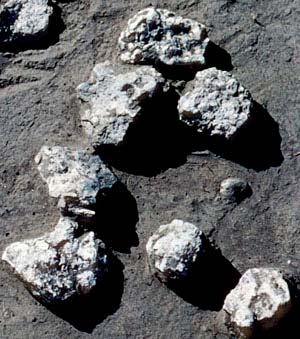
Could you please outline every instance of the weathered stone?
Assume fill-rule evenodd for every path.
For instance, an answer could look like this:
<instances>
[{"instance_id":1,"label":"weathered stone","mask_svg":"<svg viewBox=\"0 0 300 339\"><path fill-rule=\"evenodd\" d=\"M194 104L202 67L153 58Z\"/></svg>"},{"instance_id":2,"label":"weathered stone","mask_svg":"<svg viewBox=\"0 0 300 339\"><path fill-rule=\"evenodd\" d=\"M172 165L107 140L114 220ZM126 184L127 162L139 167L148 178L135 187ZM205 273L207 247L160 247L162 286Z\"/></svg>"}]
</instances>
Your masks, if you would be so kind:
<instances>
[{"instance_id":1,"label":"weathered stone","mask_svg":"<svg viewBox=\"0 0 300 339\"><path fill-rule=\"evenodd\" d=\"M89 81L78 86L78 95L81 100L88 103L89 108L82 113L81 120L86 132L95 148L104 144L118 145L122 143L130 126L137 121L138 117L142 112L144 105L147 105L148 100L164 90L165 80L152 67L146 66L139 67L129 72L123 73L122 67L113 66L108 62L95 65Z\"/></svg>"},{"instance_id":2,"label":"weathered stone","mask_svg":"<svg viewBox=\"0 0 300 339\"><path fill-rule=\"evenodd\" d=\"M205 54L209 41L205 26L194 20L181 17L167 10L150 7L139 12L129 20L126 28L121 34L119 38L119 47L121 51L121 58L123 62L134 64L155 64L159 63L169 66L195 66L198 68L202 68L206 65Z\"/></svg>"},{"instance_id":3,"label":"weathered stone","mask_svg":"<svg viewBox=\"0 0 300 339\"><path fill-rule=\"evenodd\" d=\"M78 230L78 224L70 219L62 216L53 232L47 233L43 236L33 239L17 242L10 245L6 248L3 254L2 259L9 263L14 270L16 274L24 283L34 296L44 302L51 303L63 301L75 295L84 295L89 293L96 285L99 280L104 277L107 270L107 258L104 245L101 241L96 239L93 232L86 233L81 238L76 238L75 234Z\"/></svg>"},{"instance_id":4,"label":"weathered stone","mask_svg":"<svg viewBox=\"0 0 300 339\"><path fill-rule=\"evenodd\" d=\"M175 219L169 224L165 225L161 225L158 229L149 239L146 246L150 267L155 275L163 282L167 282L173 279L178 279L186 277L192 264L195 263L198 258L203 255L205 251L204 238L204 234L197 227L190 223Z\"/></svg>"},{"instance_id":5,"label":"weathered stone","mask_svg":"<svg viewBox=\"0 0 300 339\"><path fill-rule=\"evenodd\" d=\"M242 336L247 338L251 337L258 331L268 330L272 328L287 314L291 307L291 298L288 285L279 271L269 268L255 268L247 270L241 278L238 284L227 296L224 303L223 309L226 313L226 321Z\"/></svg>"},{"instance_id":6,"label":"weathered stone","mask_svg":"<svg viewBox=\"0 0 300 339\"><path fill-rule=\"evenodd\" d=\"M242 200L246 197L251 194L251 189L248 183L248 182L243 179L239 178L233 178L235 177L231 178L228 178L222 181L220 187L220 196L224 199L230 202L238 202Z\"/></svg>"},{"instance_id":7,"label":"weathered stone","mask_svg":"<svg viewBox=\"0 0 300 339\"><path fill-rule=\"evenodd\" d=\"M195 127L199 132L203 132L211 136L219 136L229 140L232 137L246 124L250 117L253 105L253 101L251 95L231 74L226 71L217 70L216 68L210 68L197 73L195 79L188 85L189 91L180 98L178 105L181 120L191 126Z\"/></svg>"},{"instance_id":8,"label":"weathered stone","mask_svg":"<svg viewBox=\"0 0 300 339\"><path fill-rule=\"evenodd\" d=\"M56 146L52 147L43 146L37 155L35 160L38 165L38 169L43 179L48 185L50 196L59 199L58 205L63 215L83 217L82 221L90 218L95 215L95 207L98 197L107 193L114 185L118 180L114 174L107 168L98 156L94 156L89 154L84 151L73 151L65 147Z\"/></svg>"},{"instance_id":9,"label":"weathered stone","mask_svg":"<svg viewBox=\"0 0 300 339\"><path fill-rule=\"evenodd\" d=\"M51 16L53 13L53 7L49 5L49 0L8 0L0 9L0 43L21 42L25 42L35 40L40 38L46 34L49 26Z\"/></svg>"}]
</instances>

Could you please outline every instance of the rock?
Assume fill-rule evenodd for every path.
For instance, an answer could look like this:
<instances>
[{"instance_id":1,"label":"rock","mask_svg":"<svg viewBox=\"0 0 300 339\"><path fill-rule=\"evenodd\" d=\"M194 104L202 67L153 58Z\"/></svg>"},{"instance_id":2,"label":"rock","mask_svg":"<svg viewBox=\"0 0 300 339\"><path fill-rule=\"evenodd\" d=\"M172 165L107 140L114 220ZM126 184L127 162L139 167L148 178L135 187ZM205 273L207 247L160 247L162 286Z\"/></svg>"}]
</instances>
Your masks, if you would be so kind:
<instances>
[{"instance_id":1,"label":"rock","mask_svg":"<svg viewBox=\"0 0 300 339\"><path fill-rule=\"evenodd\" d=\"M223 309L226 313L226 319L237 333L246 338L252 337L258 331L268 330L272 328L287 314L291 307L291 298L288 285L279 271L271 268L255 268L247 270L241 278L238 284L227 296L224 303Z\"/></svg>"},{"instance_id":2,"label":"rock","mask_svg":"<svg viewBox=\"0 0 300 339\"><path fill-rule=\"evenodd\" d=\"M121 53L121 60L126 63L133 64L149 64L154 65L158 63L169 66L183 66L194 67L202 69L206 63L205 54L209 41L205 26L194 20L181 17L167 10L150 7L139 12L129 20L126 28L121 34L119 38L119 46Z\"/></svg>"},{"instance_id":3,"label":"rock","mask_svg":"<svg viewBox=\"0 0 300 339\"><path fill-rule=\"evenodd\" d=\"M95 239L94 232L89 232L78 238L75 236L78 231L78 224L70 219L62 216L53 232L47 233L43 236L33 239L13 243L6 248L3 254L2 259L10 264L18 277L23 281L26 286L35 297L43 302L50 303L54 303L64 301L75 295L87 295L105 275L107 270L107 257L104 244L99 240Z\"/></svg>"},{"instance_id":4,"label":"rock","mask_svg":"<svg viewBox=\"0 0 300 339\"><path fill-rule=\"evenodd\" d=\"M220 196L225 200L231 202L239 202L251 194L251 189L248 183L243 179L239 178L236 178L232 177L234 178L228 178L222 181L221 185L220 186Z\"/></svg>"},{"instance_id":5,"label":"rock","mask_svg":"<svg viewBox=\"0 0 300 339\"><path fill-rule=\"evenodd\" d=\"M124 72L124 68L111 65L108 61L95 66L93 70L89 81L78 86L78 95L81 100L88 103L89 108L82 113L81 118L85 130L91 141L92 145L96 148L104 144L119 145L123 143L127 132L131 125L137 121L149 99L151 99L164 90L165 80L152 67L146 66L139 67L129 72Z\"/></svg>"},{"instance_id":6,"label":"rock","mask_svg":"<svg viewBox=\"0 0 300 339\"><path fill-rule=\"evenodd\" d=\"M161 225L158 229L149 239L146 246L146 250L148 255L150 267L155 275L163 282L167 282L171 280L183 278L188 276L190 267L195 263L197 259L205 253L204 236L203 232L190 223L175 219L169 224L165 225Z\"/></svg>"},{"instance_id":7,"label":"rock","mask_svg":"<svg viewBox=\"0 0 300 339\"><path fill-rule=\"evenodd\" d=\"M194 81L188 85L189 91L181 97L178 104L178 108L181 120L187 124L194 127L199 131L211 136L218 136L227 139L231 138L246 124L250 117L253 105L253 101L251 95L231 74L226 71L221 71L214 68L210 68L197 73Z\"/></svg>"},{"instance_id":8,"label":"rock","mask_svg":"<svg viewBox=\"0 0 300 339\"><path fill-rule=\"evenodd\" d=\"M44 36L47 33L51 17L53 13L53 7L49 5L49 0L8 0L0 9L0 43L9 43L14 42L21 43L25 43L29 41L37 40Z\"/></svg>"},{"instance_id":9,"label":"rock","mask_svg":"<svg viewBox=\"0 0 300 339\"><path fill-rule=\"evenodd\" d=\"M114 174L107 168L99 157L91 155L83 151L73 151L65 147L56 146L52 147L43 146L35 158L41 176L48 185L50 196L59 199L58 205L63 215L80 217L81 221L88 220L94 216L97 198L106 194L115 184L118 180Z\"/></svg>"}]
</instances>

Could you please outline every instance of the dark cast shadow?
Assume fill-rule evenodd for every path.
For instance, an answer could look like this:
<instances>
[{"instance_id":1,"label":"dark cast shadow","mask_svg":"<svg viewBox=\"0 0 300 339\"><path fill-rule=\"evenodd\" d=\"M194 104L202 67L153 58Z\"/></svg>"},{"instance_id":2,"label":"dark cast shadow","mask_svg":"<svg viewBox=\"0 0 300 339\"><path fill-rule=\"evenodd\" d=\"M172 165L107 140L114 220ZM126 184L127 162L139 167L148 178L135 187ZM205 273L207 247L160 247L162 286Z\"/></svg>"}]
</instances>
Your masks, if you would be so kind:
<instances>
[{"instance_id":1,"label":"dark cast shadow","mask_svg":"<svg viewBox=\"0 0 300 339\"><path fill-rule=\"evenodd\" d=\"M175 168L185 163L187 155L191 152L193 148L198 146L202 137L192 129L187 126L179 120L177 108L177 104L179 97L175 90L171 89L168 93L163 93L148 101L143 104L143 109L137 121L129 126L123 145L117 147L113 145L104 145L99 147L96 151L104 161L113 167L122 171L138 175L153 176L170 168Z\"/></svg>"},{"instance_id":2,"label":"dark cast shadow","mask_svg":"<svg viewBox=\"0 0 300 339\"><path fill-rule=\"evenodd\" d=\"M97 199L96 214L96 218L94 222L93 229L97 237L104 241L106 245L114 250L125 253L130 253L131 247L135 247L138 246L139 242L138 236L136 232L136 225L139 219L137 205L136 201L124 184L118 182L105 194L101 194Z\"/></svg>"},{"instance_id":3,"label":"dark cast shadow","mask_svg":"<svg viewBox=\"0 0 300 339\"><path fill-rule=\"evenodd\" d=\"M228 141L215 137L207 137L206 143L208 149L224 158L240 164L245 167L260 171L265 170L271 167L275 167L280 166L284 159L281 150L281 137L279 131L279 124L273 119L265 108L256 102L254 102L253 110L249 121L237 133L232 140Z\"/></svg>"},{"instance_id":4,"label":"dark cast shadow","mask_svg":"<svg viewBox=\"0 0 300 339\"><path fill-rule=\"evenodd\" d=\"M0 17L0 52L9 52L16 53L30 49L36 50L41 49L46 49L50 46L56 44L59 40L59 35L65 30L65 25L63 21L60 7L54 3L50 3L53 9L53 12L49 20L49 25L47 30L44 34L37 36L25 37L21 36L17 36L13 41L7 42L2 42L5 40L12 34L10 26L11 27L17 19L17 16L12 16L11 12L7 11L3 11Z\"/></svg>"},{"instance_id":5,"label":"dark cast shadow","mask_svg":"<svg viewBox=\"0 0 300 339\"><path fill-rule=\"evenodd\" d=\"M180 280L167 283L167 286L187 302L204 310L219 311L222 307L226 296L237 284L241 275L227 259L222 255L221 251L208 246L208 251L204 256L199 258L191 268L188 277Z\"/></svg>"},{"instance_id":6,"label":"dark cast shadow","mask_svg":"<svg viewBox=\"0 0 300 339\"><path fill-rule=\"evenodd\" d=\"M91 333L97 325L110 315L116 312L120 305L124 286L123 264L114 256L111 253L108 258L109 262L109 270L105 279L97 285L90 295L86 296L76 297L65 302L59 303L54 305L44 304L52 313L66 321L80 331L84 332Z\"/></svg>"}]
</instances>

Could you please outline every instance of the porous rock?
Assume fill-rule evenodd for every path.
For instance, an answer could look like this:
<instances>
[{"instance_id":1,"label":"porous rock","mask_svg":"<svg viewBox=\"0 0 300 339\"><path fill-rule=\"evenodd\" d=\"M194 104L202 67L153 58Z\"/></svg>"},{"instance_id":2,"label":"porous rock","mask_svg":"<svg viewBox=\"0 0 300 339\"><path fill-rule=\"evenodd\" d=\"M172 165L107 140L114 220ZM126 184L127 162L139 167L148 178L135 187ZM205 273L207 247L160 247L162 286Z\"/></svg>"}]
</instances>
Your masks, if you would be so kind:
<instances>
[{"instance_id":1,"label":"porous rock","mask_svg":"<svg viewBox=\"0 0 300 339\"><path fill-rule=\"evenodd\" d=\"M62 217L53 231L35 239L31 239L13 243L6 248L1 258L9 263L17 275L36 298L47 303L54 303L64 301L75 295L85 295L92 291L96 284L100 280L105 276L107 269L107 258L104 245L100 240L96 239L93 232L88 232L78 239L75 235L78 230L78 224L70 219Z\"/></svg>"},{"instance_id":2,"label":"porous rock","mask_svg":"<svg viewBox=\"0 0 300 339\"><path fill-rule=\"evenodd\" d=\"M221 182L220 189L220 194L221 198L227 201L232 202L239 202L249 195L251 193L251 189L250 186L246 180L239 178L233 177L225 179Z\"/></svg>"},{"instance_id":3,"label":"porous rock","mask_svg":"<svg viewBox=\"0 0 300 339\"><path fill-rule=\"evenodd\" d=\"M216 136L228 139L232 138L249 120L253 104L253 100L250 93L228 72L219 70L215 68L210 68L197 73L195 79L188 86L188 91L179 99L178 108L181 120L187 124L194 127L199 131L211 136Z\"/></svg>"},{"instance_id":4,"label":"porous rock","mask_svg":"<svg viewBox=\"0 0 300 339\"><path fill-rule=\"evenodd\" d=\"M143 66L136 68L131 71L124 72L122 67L113 66L108 62L104 62L96 65L93 70L89 81L83 83L78 86L78 95L80 99L88 104L88 109L82 112L81 119L83 125L92 145L96 148L102 145L119 145L123 143L126 137L126 134L130 126L137 121L149 99L153 99L158 94L164 91L165 80L151 66Z\"/></svg>"},{"instance_id":5,"label":"porous rock","mask_svg":"<svg viewBox=\"0 0 300 339\"><path fill-rule=\"evenodd\" d=\"M59 198L58 205L62 214L72 216L81 217L81 221L91 219L95 214L95 209L98 197L106 194L115 184L118 180L116 176L110 171L98 156L91 155L84 151L80 150L71 150L66 147L56 146L53 147L43 146L35 158L41 176L48 185L50 197Z\"/></svg>"},{"instance_id":6,"label":"porous rock","mask_svg":"<svg viewBox=\"0 0 300 339\"><path fill-rule=\"evenodd\" d=\"M121 34L119 38L119 46L121 53L121 60L126 63L135 64L155 64L159 63L169 66L193 66L202 69L206 63L205 54L209 41L205 26L194 20L182 17L165 9L161 9L150 7L139 12L129 20L126 28Z\"/></svg>"},{"instance_id":7,"label":"porous rock","mask_svg":"<svg viewBox=\"0 0 300 339\"><path fill-rule=\"evenodd\" d=\"M161 281L166 282L171 280L183 278L188 276L189 270L199 257L205 254L204 233L193 224L176 219L169 224L165 225L161 225L158 229L149 239L146 246L150 267L153 272Z\"/></svg>"},{"instance_id":8,"label":"porous rock","mask_svg":"<svg viewBox=\"0 0 300 339\"><path fill-rule=\"evenodd\" d=\"M275 269L269 268L254 268L246 271L240 280L238 284L227 296L224 303L223 309L226 315L225 319L232 327L235 331L243 337L248 338L252 337L258 331L268 330L272 328L287 314L291 307L291 298L289 288L281 273Z\"/></svg>"},{"instance_id":9,"label":"porous rock","mask_svg":"<svg viewBox=\"0 0 300 339\"><path fill-rule=\"evenodd\" d=\"M53 13L53 7L49 5L49 0L8 0L0 9L0 43L22 42L26 42L40 39L42 37L47 33L51 17Z\"/></svg>"}]
</instances>

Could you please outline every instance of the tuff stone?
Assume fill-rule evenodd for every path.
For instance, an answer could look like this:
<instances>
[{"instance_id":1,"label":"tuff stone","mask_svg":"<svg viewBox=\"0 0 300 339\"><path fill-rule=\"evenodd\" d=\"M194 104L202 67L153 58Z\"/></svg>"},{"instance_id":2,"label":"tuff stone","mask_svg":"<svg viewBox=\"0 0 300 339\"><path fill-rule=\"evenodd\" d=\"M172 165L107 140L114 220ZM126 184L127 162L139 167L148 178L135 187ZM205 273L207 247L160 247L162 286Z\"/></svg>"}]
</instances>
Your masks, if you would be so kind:
<instances>
[{"instance_id":1,"label":"tuff stone","mask_svg":"<svg viewBox=\"0 0 300 339\"><path fill-rule=\"evenodd\" d=\"M10 264L16 274L34 296L43 302L50 303L62 302L76 295L85 295L91 292L98 282L105 276L107 269L107 257L104 244L100 240L96 239L93 232L89 232L78 238L76 237L79 227L77 223L68 218L62 217L53 231L35 239L31 239L13 243L6 248L1 258Z\"/></svg>"}]
</instances>

